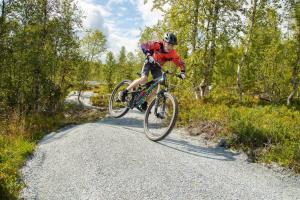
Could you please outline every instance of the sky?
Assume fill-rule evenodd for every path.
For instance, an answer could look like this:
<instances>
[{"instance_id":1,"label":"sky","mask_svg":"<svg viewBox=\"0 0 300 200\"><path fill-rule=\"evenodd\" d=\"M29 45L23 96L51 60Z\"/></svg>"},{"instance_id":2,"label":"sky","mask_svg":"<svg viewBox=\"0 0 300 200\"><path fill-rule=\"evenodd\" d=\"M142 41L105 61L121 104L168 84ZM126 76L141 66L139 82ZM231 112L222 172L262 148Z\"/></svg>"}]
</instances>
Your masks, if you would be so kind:
<instances>
[{"instance_id":1,"label":"sky","mask_svg":"<svg viewBox=\"0 0 300 200\"><path fill-rule=\"evenodd\" d=\"M141 31L145 26L151 26L155 24L160 20L163 19L163 13L157 10L151 11L152 5L152 0L148 0L147 4L144 4L144 0L78 0L79 7L82 11L84 16L83 20L83 24L84 28L91 29L99 29L105 34L108 41L108 50L112 51L114 54L118 54L122 46L125 46L127 52L131 51L132 52L138 48L138 42Z\"/></svg>"}]
</instances>

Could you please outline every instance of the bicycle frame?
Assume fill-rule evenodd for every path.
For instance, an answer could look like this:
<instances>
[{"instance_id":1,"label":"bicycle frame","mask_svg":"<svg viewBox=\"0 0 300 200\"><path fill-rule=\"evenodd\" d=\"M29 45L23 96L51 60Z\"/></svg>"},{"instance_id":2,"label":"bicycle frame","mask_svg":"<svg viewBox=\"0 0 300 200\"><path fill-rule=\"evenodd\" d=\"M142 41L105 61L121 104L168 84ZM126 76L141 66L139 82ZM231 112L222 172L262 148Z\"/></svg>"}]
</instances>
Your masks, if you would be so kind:
<instances>
[{"instance_id":1,"label":"bicycle frame","mask_svg":"<svg viewBox=\"0 0 300 200\"><path fill-rule=\"evenodd\" d=\"M143 88L140 86L138 90L133 92L129 92L132 94L132 100L129 107L132 109L135 107L137 107L143 103L145 102L146 97L148 97L157 86L161 83L162 77L161 77L157 79L159 80L154 80L154 81L149 87ZM153 81L153 80L149 82L143 85L145 85L145 86ZM142 91L145 90L147 91Z\"/></svg>"},{"instance_id":2,"label":"bicycle frame","mask_svg":"<svg viewBox=\"0 0 300 200\"><path fill-rule=\"evenodd\" d=\"M128 93L133 95L132 96L132 97L128 107L132 109L135 108L136 108L141 111L142 110L138 107L145 102L146 97L148 97L154 89L155 88L159 85L165 85L167 78L166 74L172 74L177 76L177 77L181 76L173 73L171 73L168 71L163 71L162 76L149 82L148 82L142 86L139 86L137 91L131 92ZM158 100L163 93L167 91L168 91L168 87L167 90L163 89L164 90L159 90L156 95L156 100L154 110L155 115L157 114L158 106ZM165 106L163 103L163 111L165 110ZM149 83L154 82L149 86L146 85L151 84ZM162 67L159 65L158 63L159 67ZM142 90L146 90L145 92ZM146 88L142 88L145 87L146 86Z\"/></svg>"}]
</instances>

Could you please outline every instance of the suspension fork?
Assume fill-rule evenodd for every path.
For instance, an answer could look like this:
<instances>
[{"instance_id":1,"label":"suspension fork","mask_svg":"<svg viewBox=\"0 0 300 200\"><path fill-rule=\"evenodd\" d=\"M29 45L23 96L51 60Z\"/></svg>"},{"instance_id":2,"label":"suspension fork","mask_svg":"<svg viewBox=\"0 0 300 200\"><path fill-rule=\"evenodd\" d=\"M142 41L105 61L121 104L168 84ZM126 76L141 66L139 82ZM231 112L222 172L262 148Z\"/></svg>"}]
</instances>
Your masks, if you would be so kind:
<instances>
[{"instance_id":1,"label":"suspension fork","mask_svg":"<svg viewBox=\"0 0 300 200\"><path fill-rule=\"evenodd\" d=\"M167 91L163 89L164 90L159 90L155 99L154 110L154 114L157 116L158 113L157 113L159 102L160 97L164 97L164 93ZM166 98L163 98L163 104L162 111L164 115L165 109L166 106L165 105Z\"/></svg>"}]
</instances>

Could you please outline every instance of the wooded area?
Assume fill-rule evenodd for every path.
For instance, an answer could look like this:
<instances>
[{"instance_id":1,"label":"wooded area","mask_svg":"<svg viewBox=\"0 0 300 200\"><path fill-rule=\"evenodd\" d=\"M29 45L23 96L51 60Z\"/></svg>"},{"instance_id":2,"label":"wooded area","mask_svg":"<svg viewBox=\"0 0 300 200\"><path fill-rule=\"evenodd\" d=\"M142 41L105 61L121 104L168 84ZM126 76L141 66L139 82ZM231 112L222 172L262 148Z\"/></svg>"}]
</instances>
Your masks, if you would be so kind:
<instances>
[{"instance_id":1,"label":"wooded area","mask_svg":"<svg viewBox=\"0 0 300 200\"><path fill-rule=\"evenodd\" d=\"M236 93L241 103L244 96L257 96L272 103L278 104L290 104L293 98L296 102L299 81L298 78L298 61L299 55L298 51L299 43L297 37L299 30L298 20L299 6L299 2L295 1L281 1L277 0L271 1L262 0L242 1L161 1L157 0L155 3L155 8L162 9L166 3L172 4L171 8L167 10L164 22L157 26L158 30L176 30L180 43L178 49L185 58L190 74L191 79L195 84L193 86L198 95L203 97L207 94L206 90L209 85L220 88L224 91Z\"/></svg>"},{"instance_id":2,"label":"wooded area","mask_svg":"<svg viewBox=\"0 0 300 200\"><path fill-rule=\"evenodd\" d=\"M170 30L176 33L180 42L176 49L186 62L188 75L193 85L186 85L194 90L196 98L201 98L208 94L208 86L215 88L220 88L225 92L234 93L242 103L244 96L255 97L277 104L291 104L299 99L298 93L299 79L299 40L300 30L299 3L295 1L278 1L254 0L250 1L240 0L225 1L201 0L160 1L156 0L153 8L165 11L164 20L152 27L147 27L142 33L140 41L160 39L163 33ZM37 1L14 1L2 0L1 5L0 31L1 75L0 92L1 111L5 108L11 108L23 114L39 112L54 112L58 111L69 89L77 85L84 84L84 80L105 78L111 90L114 79L133 78L133 69L137 71L143 58L141 54L126 53L125 47L119 52L108 52L105 65L101 63L100 58L106 51L106 38L100 30L85 32L85 37L81 40L78 33L82 31L80 12L74 1L41 0ZM172 5L168 10L163 10L165 4Z\"/></svg>"}]
</instances>

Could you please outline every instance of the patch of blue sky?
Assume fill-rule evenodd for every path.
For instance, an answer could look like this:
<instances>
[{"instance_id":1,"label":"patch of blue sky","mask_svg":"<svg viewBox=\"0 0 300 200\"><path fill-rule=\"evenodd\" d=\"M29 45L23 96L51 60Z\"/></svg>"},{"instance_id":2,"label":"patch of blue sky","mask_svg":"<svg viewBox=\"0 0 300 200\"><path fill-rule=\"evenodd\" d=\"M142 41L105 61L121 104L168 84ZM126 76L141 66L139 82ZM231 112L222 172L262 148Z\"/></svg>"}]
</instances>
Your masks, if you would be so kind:
<instances>
[{"instance_id":1,"label":"patch of blue sky","mask_svg":"<svg viewBox=\"0 0 300 200\"><path fill-rule=\"evenodd\" d=\"M135 28L139 28L133 26L137 26L141 27L143 24L143 20L139 11L136 6L135 6L132 4L124 1L120 3L110 3L110 7L109 7L112 13L113 14L106 18L109 20L113 20L115 24L119 29L123 30Z\"/></svg>"},{"instance_id":2,"label":"patch of blue sky","mask_svg":"<svg viewBox=\"0 0 300 200\"><path fill-rule=\"evenodd\" d=\"M108 42L108 49L114 53L119 52L122 46L125 46L128 51L134 52L138 47L138 42L140 35L141 31L145 25L152 25L156 23L161 16L159 13L151 11L152 6L152 2L149 0L147 5L144 5L144 0L78 0L80 6L84 11L86 17L83 21L84 27L88 29L99 29L104 32L107 38Z\"/></svg>"}]
</instances>

